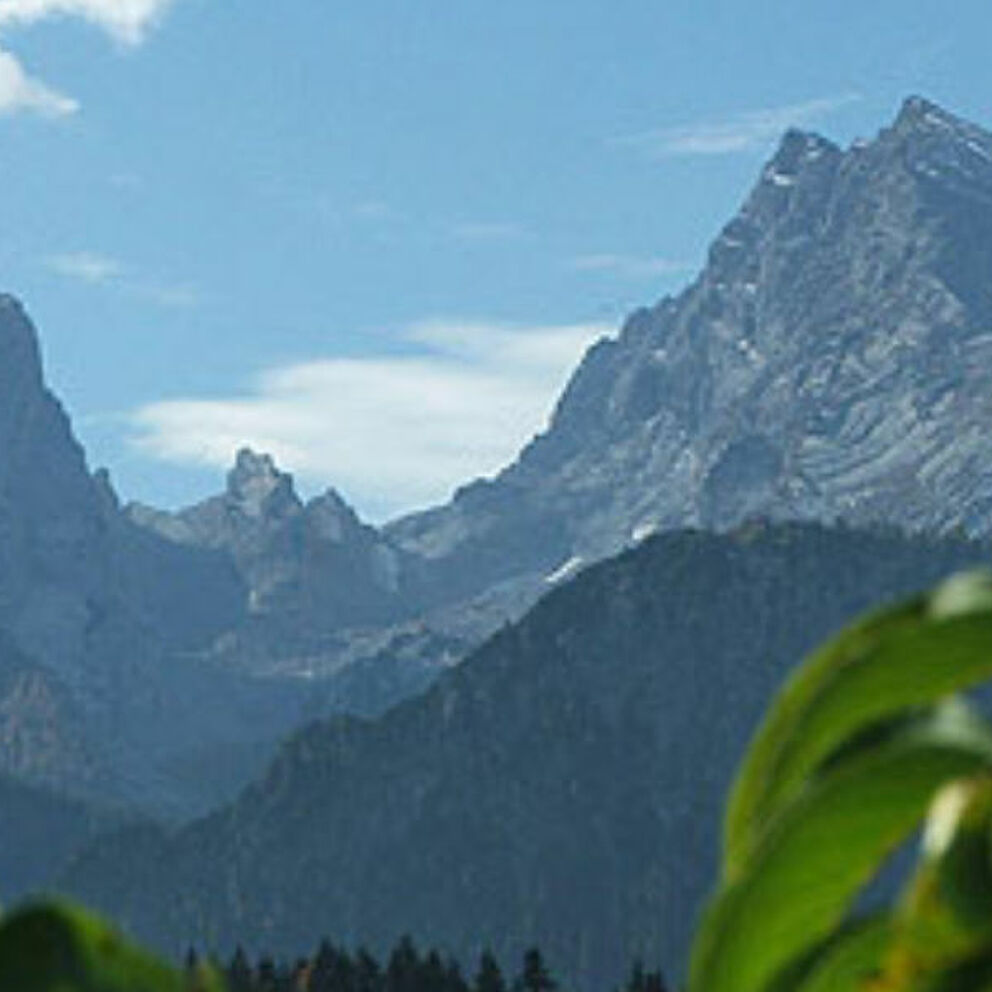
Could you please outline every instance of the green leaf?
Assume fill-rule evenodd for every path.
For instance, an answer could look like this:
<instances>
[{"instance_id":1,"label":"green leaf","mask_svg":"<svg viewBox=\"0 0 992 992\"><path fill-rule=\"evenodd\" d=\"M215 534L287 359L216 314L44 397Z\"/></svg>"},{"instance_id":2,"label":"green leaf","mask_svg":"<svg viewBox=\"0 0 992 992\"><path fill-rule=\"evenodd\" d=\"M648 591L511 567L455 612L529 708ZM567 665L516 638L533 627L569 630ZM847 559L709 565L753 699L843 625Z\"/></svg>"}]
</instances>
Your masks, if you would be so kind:
<instances>
[{"instance_id":1,"label":"green leaf","mask_svg":"<svg viewBox=\"0 0 992 992\"><path fill-rule=\"evenodd\" d=\"M739 877L760 840L765 823L801 788L804 779L837 748L866 728L904 712L933 702L992 677L992 575L984 571L952 577L931 595L862 619L815 653L800 667L774 702L743 763L728 805L724 839L724 881Z\"/></svg>"},{"instance_id":2,"label":"green leaf","mask_svg":"<svg viewBox=\"0 0 992 992\"><path fill-rule=\"evenodd\" d=\"M972 716L962 704L945 704L934 714L873 747L867 748L814 778L772 822L742 876L724 888L705 917L694 946L690 970L691 992L759 992L783 968L827 938L841 922L852 900L892 850L908 838L924 816L933 794L945 783L988 768L992 757L992 736L987 726Z\"/></svg>"},{"instance_id":3,"label":"green leaf","mask_svg":"<svg viewBox=\"0 0 992 992\"><path fill-rule=\"evenodd\" d=\"M866 981L881 971L892 940L892 920L887 916L879 916L864 920L842 931L825 944L798 980L782 988L780 992L863 992Z\"/></svg>"},{"instance_id":4,"label":"green leaf","mask_svg":"<svg viewBox=\"0 0 992 992\"><path fill-rule=\"evenodd\" d=\"M0 989L21 992L195 992L221 992L222 985L206 970L191 983L148 953L132 945L101 921L80 909L64 903L28 906L6 918L0 926Z\"/></svg>"},{"instance_id":5,"label":"green leaf","mask_svg":"<svg viewBox=\"0 0 992 992\"><path fill-rule=\"evenodd\" d=\"M992 778L987 775L955 781L940 789L931 805L924 833L921 864L894 919L892 945L885 966L882 988L904 990L928 988L940 976L949 976L962 969L965 974L974 974L974 962L992 950L992 850L989 837L992 826Z\"/></svg>"}]
</instances>

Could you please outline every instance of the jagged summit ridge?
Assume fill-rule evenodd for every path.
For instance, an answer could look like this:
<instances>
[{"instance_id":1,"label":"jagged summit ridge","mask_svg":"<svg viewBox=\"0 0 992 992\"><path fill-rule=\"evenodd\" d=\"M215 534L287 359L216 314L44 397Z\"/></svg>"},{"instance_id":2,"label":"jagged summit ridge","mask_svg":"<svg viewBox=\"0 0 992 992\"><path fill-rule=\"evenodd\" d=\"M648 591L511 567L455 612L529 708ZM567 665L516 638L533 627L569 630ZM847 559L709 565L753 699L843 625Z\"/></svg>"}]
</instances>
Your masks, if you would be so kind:
<instances>
[{"instance_id":1,"label":"jagged summit ridge","mask_svg":"<svg viewBox=\"0 0 992 992\"><path fill-rule=\"evenodd\" d=\"M937 103L923 96L916 94L905 99L892 125L892 130L898 133L922 132L938 130L945 132L954 132L964 137L990 134L985 129L956 115Z\"/></svg>"},{"instance_id":2,"label":"jagged summit ridge","mask_svg":"<svg viewBox=\"0 0 992 992\"><path fill-rule=\"evenodd\" d=\"M127 509L134 522L180 544L228 553L248 587L251 612L257 617L267 616L279 627L271 636L284 642L283 650L291 653L299 638L289 636L284 624L290 617L300 636L396 617L409 610L401 594L402 556L372 527L364 523L333 487L304 503L296 492L292 475L280 469L271 455L243 448L237 452L223 493L173 514L134 504Z\"/></svg>"},{"instance_id":3,"label":"jagged summit ridge","mask_svg":"<svg viewBox=\"0 0 992 992\"><path fill-rule=\"evenodd\" d=\"M302 504L295 491L292 476L286 473L279 471L270 455L257 453L248 448L242 448L237 452L235 464L227 477L227 496L232 506L236 506L245 516L256 517L278 515L301 511Z\"/></svg>"},{"instance_id":4,"label":"jagged summit ridge","mask_svg":"<svg viewBox=\"0 0 992 992\"><path fill-rule=\"evenodd\" d=\"M796 130L788 131L741 208L713 241L702 273L683 293L631 314L618 338L590 349L558 403L551 424L498 479L471 487L442 509L396 522L387 531L401 547L457 562L483 556L482 549L521 548L492 563L485 582L541 568L552 568L576 555L591 560L633 541L635 534L688 524L725 529L752 515L895 523L912 529L992 531L992 434L987 430L992 349L992 135L920 98L911 98L875 139L843 150L823 137ZM541 538L522 548L521 528ZM467 568L451 567L460 582L472 580Z\"/></svg>"}]
</instances>

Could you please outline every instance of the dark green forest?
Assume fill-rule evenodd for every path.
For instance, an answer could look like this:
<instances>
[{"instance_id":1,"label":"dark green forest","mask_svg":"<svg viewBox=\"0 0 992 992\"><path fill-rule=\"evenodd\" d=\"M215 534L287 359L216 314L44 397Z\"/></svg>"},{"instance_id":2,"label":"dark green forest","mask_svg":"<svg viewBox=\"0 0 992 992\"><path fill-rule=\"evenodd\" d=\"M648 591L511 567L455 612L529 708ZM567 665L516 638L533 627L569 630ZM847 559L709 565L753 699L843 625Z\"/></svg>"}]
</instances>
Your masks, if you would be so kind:
<instances>
[{"instance_id":1,"label":"dark green forest","mask_svg":"<svg viewBox=\"0 0 992 992\"><path fill-rule=\"evenodd\" d=\"M228 992L556 992L561 985L538 948L527 949L516 974L506 974L491 951L483 951L473 973L467 973L456 960L432 948L422 953L410 936L403 936L383 962L363 947L353 953L324 939L313 956L288 963L266 955L252 960L240 946L220 970L227 983ZM621 992L670 992L661 971L647 971L640 962L635 962ZM187 955L185 969L187 976L194 980L202 962L192 948Z\"/></svg>"}]
</instances>

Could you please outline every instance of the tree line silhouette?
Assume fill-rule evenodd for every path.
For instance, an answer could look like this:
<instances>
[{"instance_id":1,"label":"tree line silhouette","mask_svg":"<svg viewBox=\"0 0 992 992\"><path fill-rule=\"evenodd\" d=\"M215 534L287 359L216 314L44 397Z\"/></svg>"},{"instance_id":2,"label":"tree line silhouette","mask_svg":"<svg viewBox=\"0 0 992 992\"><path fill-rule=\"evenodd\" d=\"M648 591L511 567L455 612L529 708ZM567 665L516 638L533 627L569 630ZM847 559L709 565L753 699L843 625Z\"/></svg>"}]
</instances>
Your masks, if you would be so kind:
<instances>
[{"instance_id":1,"label":"tree line silhouette","mask_svg":"<svg viewBox=\"0 0 992 992\"><path fill-rule=\"evenodd\" d=\"M240 946L226 965L221 967L229 992L558 992L559 984L547 966L539 949L535 947L525 951L519 973L508 978L490 950L482 951L474 975L467 978L455 958L443 956L435 948L422 953L409 936L403 936L391 951L384 966L364 947L352 953L328 940L322 941L314 956L289 963L264 955L252 961ZM647 970L636 961L621 992L670 992L661 972ZM186 962L187 972L194 973L199 963L197 953L190 949Z\"/></svg>"}]
</instances>

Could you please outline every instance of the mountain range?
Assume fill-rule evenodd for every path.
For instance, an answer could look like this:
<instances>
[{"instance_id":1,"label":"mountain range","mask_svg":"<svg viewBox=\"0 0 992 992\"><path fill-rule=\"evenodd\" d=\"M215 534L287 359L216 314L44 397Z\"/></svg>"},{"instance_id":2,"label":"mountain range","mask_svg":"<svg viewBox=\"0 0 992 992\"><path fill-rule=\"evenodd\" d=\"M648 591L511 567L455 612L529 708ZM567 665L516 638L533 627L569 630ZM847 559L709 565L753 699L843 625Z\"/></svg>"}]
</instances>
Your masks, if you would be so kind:
<instances>
[{"instance_id":1,"label":"mountain range","mask_svg":"<svg viewBox=\"0 0 992 992\"><path fill-rule=\"evenodd\" d=\"M680 294L631 315L615 338L602 340L588 352L559 400L548 427L498 476L466 484L447 504L362 532L358 557L334 570L353 577L356 601L325 612L338 630L373 619L423 619L431 630L462 632L470 644L520 612L547 588L546 577L565 575L661 530L690 525L724 530L749 517L897 523L910 529L987 531L992 523L992 438L985 428L992 404L985 385L992 352L992 134L916 96L877 137L844 150L819 135L789 130L737 215L718 233L701 274ZM203 548L231 538L203 531L217 505L212 501L174 517L142 511L137 517ZM298 581L306 567L299 561L290 570ZM302 514L321 513L321 500ZM342 513L336 493L326 497Z\"/></svg>"},{"instance_id":2,"label":"mountain range","mask_svg":"<svg viewBox=\"0 0 992 992\"><path fill-rule=\"evenodd\" d=\"M143 826L104 838L73 863L61 885L175 955L204 942L228 956L236 944L288 953L314 946L323 935L386 953L404 933L470 962L488 945L507 963L537 942L568 987L589 991L616 986L635 957L677 974L700 903L715 875L721 804L733 770L770 694L800 656L854 615L887 598L920 590L956 569L989 560L988 543L810 524L754 523L723 536L697 531L669 532L593 567L541 600L521 622L504 628L420 696L401 703L376 721L344 716L312 724L285 743L263 779L244 791L234 803L175 833Z\"/></svg>"},{"instance_id":3,"label":"mountain range","mask_svg":"<svg viewBox=\"0 0 992 992\"><path fill-rule=\"evenodd\" d=\"M584 356L543 430L502 473L462 486L448 503L372 528L333 489L306 502L268 455L239 451L223 493L176 513L119 501L106 471L91 472L65 413L45 384L36 332L18 301L0 296L0 784L31 790L31 817L55 831L84 808L88 824L149 816L174 822L217 810L177 832L145 825L89 849L63 879L157 940L250 938L289 951L319 930L383 942L420 920L427 939L463 948L481 933L507 949L538 940L565 959L575 981L612 980L620 953L678 955L708 867L717 798L769 689L799 653L859 607L931 581L950 568L985 557L992 524L992 134L917 96L874 138L843 149L817 134L788 131L740 210L715 238L701 273L683 292L637 312ZM33 832L0 826L12 859ZM276 742L296 732L262 776Z\"/></svg>"}]
</instances>

